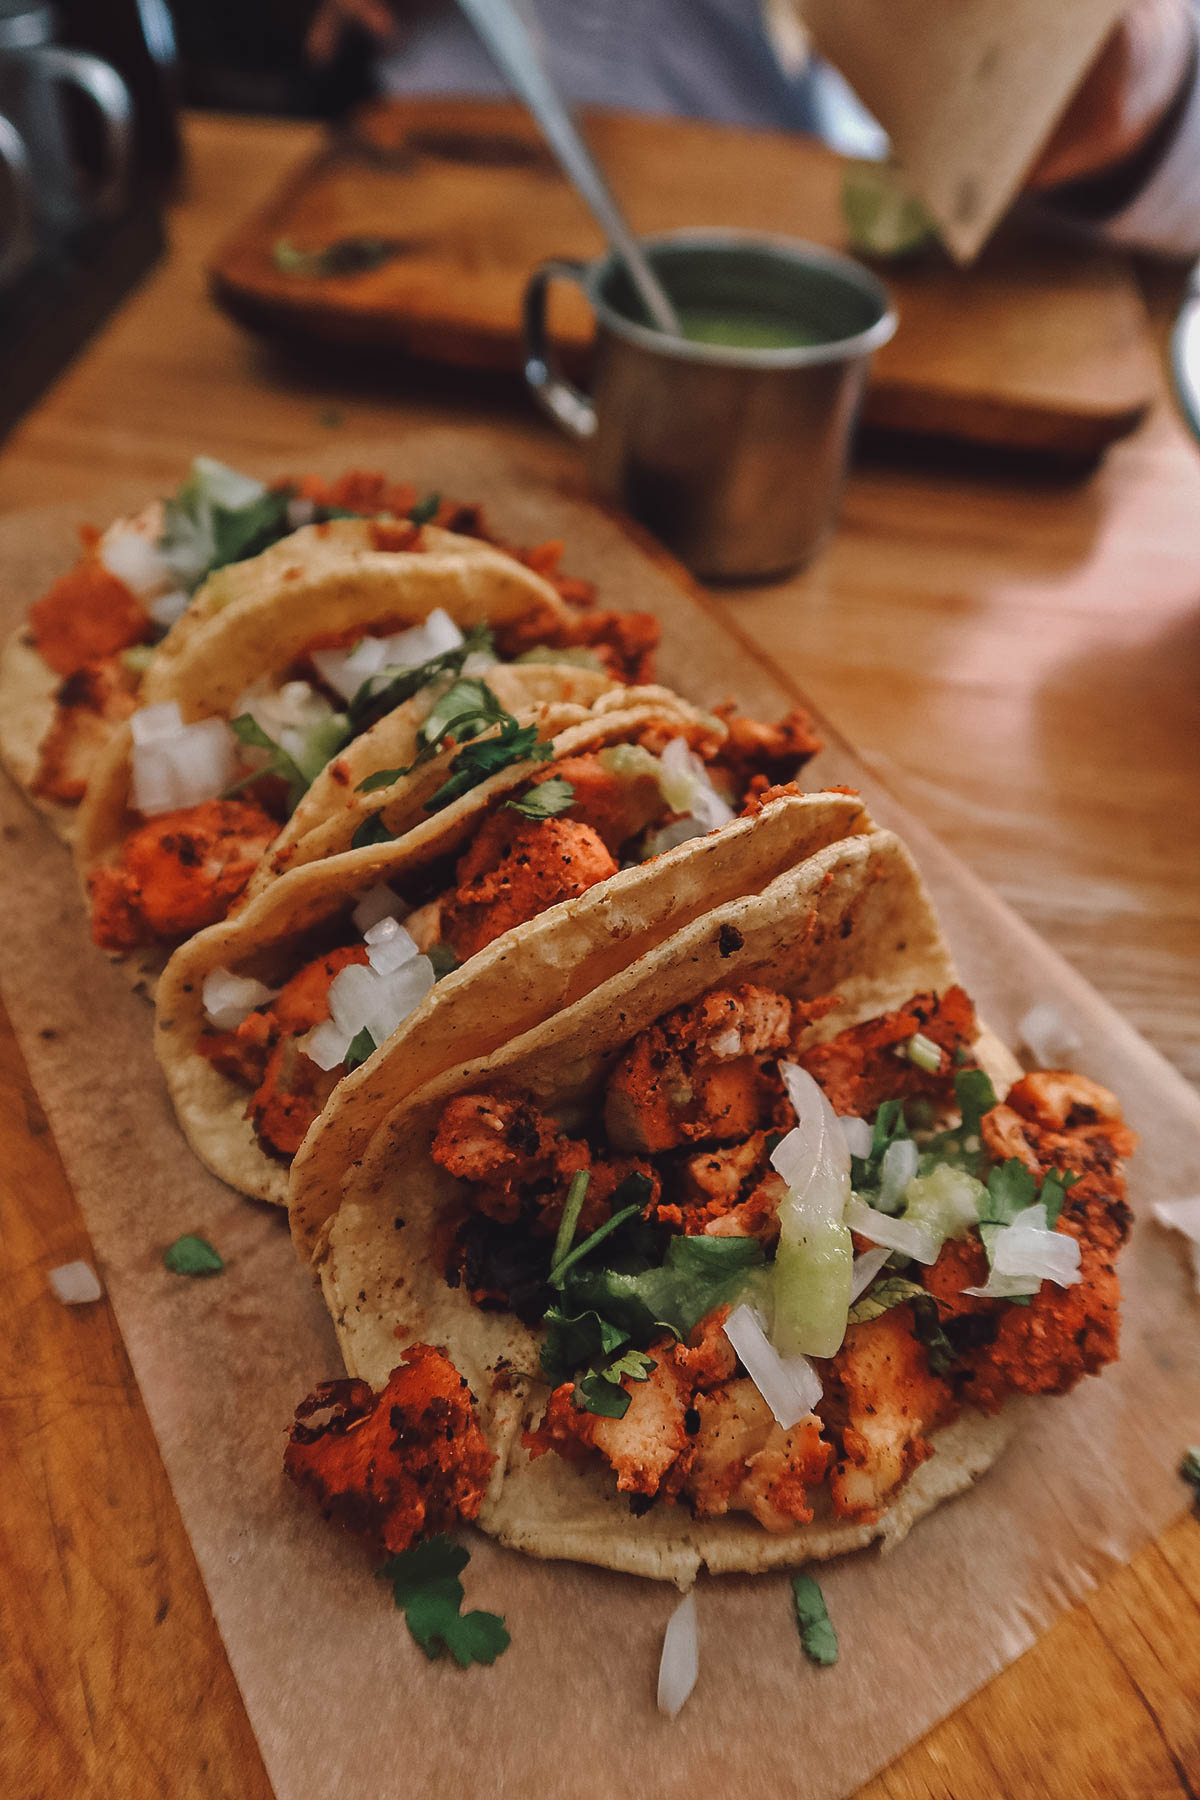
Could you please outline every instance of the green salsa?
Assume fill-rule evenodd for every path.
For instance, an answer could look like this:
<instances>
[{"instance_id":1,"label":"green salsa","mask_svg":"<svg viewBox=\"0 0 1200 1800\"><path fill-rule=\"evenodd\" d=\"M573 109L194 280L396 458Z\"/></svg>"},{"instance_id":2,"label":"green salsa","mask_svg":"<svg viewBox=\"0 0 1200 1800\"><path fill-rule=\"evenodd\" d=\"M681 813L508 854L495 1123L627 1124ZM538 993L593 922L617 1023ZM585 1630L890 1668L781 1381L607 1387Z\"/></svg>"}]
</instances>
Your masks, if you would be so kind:
<instances>
[{"instance_id":1,"label":"green salsa","mask_svg":"<svg viewBox=\"0 0 1200 1800\"><path fill-rule=\"evenodd\" d=\"M678 309L684 337L690 341L717 346L754 349L787 349L813 346L828 341L825 336L790 320L751 311L742 312L688 307Z\"/></svg>"}]
</instances>

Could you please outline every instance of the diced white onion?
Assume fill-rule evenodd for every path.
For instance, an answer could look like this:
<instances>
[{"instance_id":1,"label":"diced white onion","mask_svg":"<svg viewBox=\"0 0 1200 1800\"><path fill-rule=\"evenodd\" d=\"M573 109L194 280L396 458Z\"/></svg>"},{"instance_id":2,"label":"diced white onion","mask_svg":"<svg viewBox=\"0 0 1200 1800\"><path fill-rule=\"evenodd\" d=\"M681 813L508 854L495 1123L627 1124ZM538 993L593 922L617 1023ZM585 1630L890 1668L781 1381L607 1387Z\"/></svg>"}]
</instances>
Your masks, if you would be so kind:
<instances>
[{"instance_id":1,"label":"diced white onion","mask_svg":"<svg viewBox=\"0 0 1200 1800\"><path fill-rule=\"evenodd\" d=\"M963 1289L966 1294L982 1297L1008 1297L1036 1293L1043 1279L1051 1280L1061 1287L1075 1285L1081 1280L1079 1239L1047 1227L1045 1205L1040 1202L1019 1213L1013 1223L996 1233L992 1255L992 1268L986 1285Z\"/></svg>"},{"instance_id":2,"label":"diced white onion","mask_svg":"<svg viewBox=\"0 0 1200 1800\"><path fill-rule=\"evenodd\" d=\"M350 1040L332 1021L324 1021L299 1040L300 1048L306 1056L325 1072L336 1067L345 1060Z\"/></svg>"},{"instance_id":3,"label":"diced white onion","mask_svg":"<svg viewBox=\"0 0 1200 1800\"><path fill-rule=\"evenodd\" d=\"M783 1358L769 1341L758 1318L750 1306L743 1304L733 1309L722 1328L750 1378L768 1405L777 1422L788 1430L813 1411L823 1393L821 1381L807 1358L799 1355Z\"/></svg>"},{"instance_id":4,"label":"diced white onion","mask_svg":"<svg viewBox=\"0 0 1200 1800\"><path fill-rule=\"evenodd\" d=\"M849 1151L852 1156L865 1160L870 1156L873 1143L873 1131L871 1125L865 1120L855 1115L839 1116L839 1123Z\"/></svg>"},{"instance_id":5,"label":"diced white onion","mask_svg":"<svg viewBox=\"0 0 1200 1800\"><path fill-rule=\"evenodd\" d=\"M1043 1002L1034 1005L1018 1023L1018 1037L1030 1053L1036 1065L1043 1069L1056 1069L1070 1066L1077 1056L1082 1046L1077 1032L1053 1005Z\"/></svg>"},{"instance_id":6,"label":"diced white onion","mask_svg":"<svg viewBox=\"0 0 1200 1800\"><path fill-rule=\"evenodd\" d=\"M350 650L323 650L313 653L312 660L324 682L348 699L352 698L364 681L386 669L398 672L416 667L461 645L464 635L444 609L437 608L419 625L387 637L364 637ZM496 660L489 657L487 667Z\"/></svg>"},{"instance_id":7,"label":"diced white onion","mask_svg":"<svg viewBox=\"0 0 1200 1800\"><path fill-rule=\"evenodd\" d=\"M189 604L189 598L186 592L179 588L172 589L147 602L147 610L153 622L165 631L170 629L183 615Z\"/></svg>"},{"instance_id":8,"label":"diced white onion","mask_svg":"<svg viewBox=\"0 0 1200 1800\"><path fill-rule=\"evenodd\" d=\"M387 918L372 926L363 934L368 947L368 964L376 974L386 976L395 972L420 954L418 946L408 932L393 918Z\"/></svg>"},{"instance_id":9,"label":"diced white onion","mask_svg":"<svg viewBox=\"0 0 1200 1800\"><path fill-rule=\"evenodd\" d=\"M181 712L177 702L172 701L136 710L130 718L131 731L135 745L149 744L179 735L184 728Z\"/></svg>"},{"instance_id":10,"label":"diced white onion","mask_svg":"<svg viewBox=\"0 0 1200 1800\"><path fill-rule=\"evenodd\" d=\"M313 522L316 512L316 506L313 500L296 495L288 502L286 511L288 524L294 531Z\"/></svg>"},{"instance_id":11,"label":"diced white onion","mask_svg":"<svg viewBox=\"0 0 1200 1800\"><path fill-rule=\"evenodd\" d=\"M727 1060L739 1057L742 1052L742 1036L739 1029L733 1027L712 1042L712 1051L720 1060Z\"/></svg>"},{"instance_id":12,"label":"diced white onion","mask_svg":"<svg viewBox=\"0 0 1200 1800\"><path fill-rule=\"evenodd\" d=\"M308 682L296 679L275 687L259 683L243 693L232 709L231 717L249 714L269 737L302 766L305 761L313 729L325 724L334 714L332 704Z\"/></svg>"},{"instance_id":13,"label":"diced white onion","mask_svg":"<svg viewBox=\"0 0 1200 1800\"><path fill-rule=\"evenodd\" d=\"M236 742L228 726L220 719L208 719L186 726L181 723L177 704L169 703L135 712L131 720L133 735L131 801L133 808L148 817L218 798L232 783L236 772Z\"/></svg>"},{"instance_id":14,"label":"diced white onion","mask_svg":"<svg viewBox=\"0 0 1200 1800\"><path fill-rule=\"evenodd\" d=\"M851 1288L851 1303L860 1298L889 1259L891 1252L887 1246L880 1247L863 1253L855 1258Z\"/></svg>"},{"instance_id":15,"label":"diced white onion","mask_svg":"<svg viewBox=\"0 0 1200 1800\"><path fill-rule=\"evenodd\" d=\"M706 832L729 823L735 816L733 808L714 788L703 760L689 748L686 739L677 736L667 743L660 756L661 771L660 781L664 797L673 811L692 815Z\"/></svg>"},{"instance_id":16,"label":"diced white onion","mask_svg":"<svg viewBox=\"0 0 1200 1800\"><path fill-rule=\"evenodd\" d=\"M403 910L403 904L393 890L385 884L379 882L363 892L352 913L353 922L358 931L365 936L370 929L382 920L395 917L397 912Z\"/></svg>"},{"instance_id":17,"label":"diced white onion","mask_svg":"<svg viewBox=\"0 0 1200 1800\"><path fill-rule=\"evenodd\" d=\"M206 1017L214 1028L224 1031L234 1030L254 1011L276 996L277 991L257 979L238 976L224 968L217 968L206 974L202 986L202 999Z\"/></svg>"},{"instance_id":18,"label":"diced white onion","mask_svg":"<svg viewBox=\"0 0 1200 1800\"><path fill-rule=\"evenodd\" d=\"M1177 1230L1194 1242L1200 1243L1200 1196L1155 1203L1153 1210L1156 1220L1166 1227Z\"/></svg>"},{"instance_id":19,"label":"diced white onion","mask_svg":"<svg viewBox=\"0 0 1200 1800\"><path fill-rule=\"evenodd\" d=\"M97 1276L90 1264L81 1259L51 1269L48 1276L49 1284L57 1299L65 1305L77 1305L91 1303L101 1298L102 1288Z\"/></svg>"},{"instance_id":20,"label":"diced white onion","mask_svg":"<svg viewBox=\"0 0 1200 1800\"><path fill-rule=\"evenodd\" d=\"M690 1591L672 1614L665 1632L658 1677L657 1698L658 1710L674 1720L692 1692L698 1678L699 1662L698 1627L694 1593Z\"/></svg>"},{"instance_id":21,"label":"diced white onion","mask_svg":"<svg viewBox=\"0 0 1200 1800\"><path fill-rule=\"evenodd\" d=\"M1189 1240L1190 1251L1196 1288L1200 1293L1200 1196L1156 1203L1153 1210L1156 1220L1166 1227L1177 1230Z\"/></svg>"},{"instance_id":22,"label":"diced white onion","mask_svg":"<svg viewBox=\"0 0 1200 1800\"><path fill-rule=\"evenodd\" d=\"M353 1039L366 1028L377 1047L383 1044L435 986L434 967L427 956L405 954L404 961L382 973L369 965L351 964L341 970L330 985L328 999L331 1020L318 1026L299 1040L300 1049L322 1068L329 1069L343 1061ZM388 946L399 939L387 939L380 949L385 955Z\"/></svg>"},{"instance_id":23,"label":"diced white onion","mask_svg":"<svg viewBox=\"0 0 1200 1800\"><path fill-rule=\"evenodd\" d=\"M140 598L159 590L170 578L170 572L154 541L137 530L118 523L105 532L99 543L97 554L104 567Z\"/></svg>"},{"instance_id":24,"label":"diced white onion","mask_svg":"<svg viewBox=\"0 0 1200 1800\"><path fill-rule=\"evenodd\" d=\"M647 861L685 843L707 835L707 828L690 813L649 834L645 839L642 860Z\"/></svg>"},{"instance_id":25,"label":"diced white onion","mask_svg":"<svg viewBox=\"0 0 1200 1800\"><path fill-rule=\"evenodd\" d=\"M845 1222L852 1231L874 1243L899 1252L929 1267L937 1260L942 1240L928 1224L891 1216L869 1206L856 1195L852 1195L845 1212Z\"/></svg>"},{"instance_id":26,"label":"diced white onion","mask_svg":"<svg viewBox=\"0 0 1200 1800\"><path fill-rule=\"evenodd\" d=\"M894 1140L886 1149L881 1164L880 1206L883 1211L893 1211L917 1170L919 1154L915 1141L907 1138Z\"/></svg>"},{"instance_id":27,"label":"diced white onion","mask_svg":"<svg viewBox=\"0 0 1200 1800\"><path fill-rule=\"evenodd\" d=\"M474 651L467 655L462 664L461 674L465 677L477 677L483 675L496 666L499 659L491 653L484 651Z\"/></svg>"},{"instance_id":28,"label":"diced white onion","mask_svg":"<svg viewBox=\"0 0 1200 1800\"><path fill-rule=\"evenodd\" d=\"M928 1073L937 1073L941 1065L942 1052L937 1044L921 1033L916 1033L907 1042L907 1053L909 1060L916 1066Z\"/></svg>"},{"instance_id":29,"label":"diced white onion","mask_svg":"<svg viewBox=\"0 0 1200 1800\"><path fill-rule=\"evenodd\" d=\"M787 1133L771 1154L772 1165L783 1178L797 1203L803 1204L819 1168L827 1158L839 1174L849 1171L849 1155L840 1124L821 1088L812 1076L798 1065L781 1060L778 1067L797 1117L797 1130Z\"/></svg>"}]
</instances>

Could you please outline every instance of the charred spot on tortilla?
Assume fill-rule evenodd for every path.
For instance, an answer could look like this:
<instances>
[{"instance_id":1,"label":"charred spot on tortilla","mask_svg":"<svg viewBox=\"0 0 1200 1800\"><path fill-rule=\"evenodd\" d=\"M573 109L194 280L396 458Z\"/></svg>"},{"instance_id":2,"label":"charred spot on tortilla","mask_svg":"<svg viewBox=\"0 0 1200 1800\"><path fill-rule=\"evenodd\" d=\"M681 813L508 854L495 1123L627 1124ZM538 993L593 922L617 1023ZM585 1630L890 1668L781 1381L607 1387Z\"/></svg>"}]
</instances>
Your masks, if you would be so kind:
<instances>
[{"instance_id":1,"label":"charred spot on tortilla","mask_svg":"<svg viewBox=\"0 0 1200 1800\"><path fill-rule=\"evenodd\" d=\"M721 956L726 958L734 954L743 947L744 940L737 928L726 922L720 926L718 934L718 946Z\"/></svg>"}]
</instances>

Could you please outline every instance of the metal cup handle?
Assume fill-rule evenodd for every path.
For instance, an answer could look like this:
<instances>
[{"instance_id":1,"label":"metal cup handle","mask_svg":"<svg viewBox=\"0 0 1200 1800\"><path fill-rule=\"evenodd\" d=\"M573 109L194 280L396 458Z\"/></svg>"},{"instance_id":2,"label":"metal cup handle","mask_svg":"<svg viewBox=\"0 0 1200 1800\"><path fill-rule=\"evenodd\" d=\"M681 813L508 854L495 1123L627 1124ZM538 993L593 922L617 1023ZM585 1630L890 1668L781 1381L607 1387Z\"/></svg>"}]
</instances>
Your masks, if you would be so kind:
<instances>
[{"instance_id":1,"label":"metal cup handle","mask_svg":"<svg viewBox=\"0 0 1200 1800\"><path fill-rule=\"evenodd\" d=\"M32 261L35 250L34 222L35 216L35 192L26 146L19 132L7 117L0 115L0 161L7 171L13 195L14 215L11 233L6 243L0 247L0 290L16 278Z\"/></svg>"},{"instance_id":2,"label":"metal cup handle","mask_svg":"<svg viewBox=\"0 0 1200 1800\"><path fill-rule=\"evenodd\" d=\"M107 168L101 186L90 201L90 208L96 216L111 215L119 210L126 196L132 150L133 116L131 97L125 82L115 69L102 59L85 52L53 46L37 46L31 52L54 79L77 86L93 103L101 115Z\"/></svg>"},{"instance_id":3,"label":"metal cup handle","mask_svg":"<svg viewBox=\"0 0 1200 1800\"><path fill-rule=\"evenodd\" d=\"M595 435L597 424L596 410L589 397L565 377L548 336L546 316L549 286L553 280L562 279L583 287L588 265L574 260L551 259L541 264L534 272L526 286L523 302L524 374L535 400L544 412L571 436L583 441Z\"/></svg>"}]
</instances>

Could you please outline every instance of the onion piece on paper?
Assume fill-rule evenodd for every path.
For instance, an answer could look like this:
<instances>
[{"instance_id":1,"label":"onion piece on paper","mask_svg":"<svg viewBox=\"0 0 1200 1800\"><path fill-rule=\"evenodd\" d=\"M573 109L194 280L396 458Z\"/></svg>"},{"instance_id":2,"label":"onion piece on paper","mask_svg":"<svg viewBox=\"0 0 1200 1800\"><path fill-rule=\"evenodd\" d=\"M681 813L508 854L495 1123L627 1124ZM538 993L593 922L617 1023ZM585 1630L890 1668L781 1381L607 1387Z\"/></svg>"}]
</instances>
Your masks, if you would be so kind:
<instances>
[{"instance_id":1,"label":"onion piece on paper","mask_svg":"<svg viewBox=\"0 0 1200 1800\"><path fill-rule=\"evenodd\" d=\"M698 1678L699 1666L698 1622L693 1590L687 1594L672 1614L665 1632L660 1662L657 1693L657 1709L672 1719L676 1718L692 1692Z\"/></svg>"}]
</instances>

